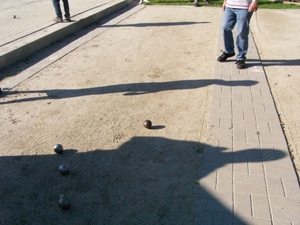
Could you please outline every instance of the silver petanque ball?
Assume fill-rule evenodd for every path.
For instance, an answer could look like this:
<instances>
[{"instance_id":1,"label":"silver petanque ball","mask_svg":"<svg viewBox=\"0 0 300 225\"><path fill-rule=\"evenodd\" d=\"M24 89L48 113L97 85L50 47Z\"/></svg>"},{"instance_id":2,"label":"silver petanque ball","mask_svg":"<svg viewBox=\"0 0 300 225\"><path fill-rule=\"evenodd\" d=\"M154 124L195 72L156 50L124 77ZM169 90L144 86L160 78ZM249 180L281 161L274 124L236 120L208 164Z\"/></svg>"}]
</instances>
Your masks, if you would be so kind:
<instances>
[{"instance_id":1,"label":"silver petanque ball","mask_svg":"<svg viewBox=\"0 0 300 225\"><path fill-rule=\"evenodd\" d=\"M148 129L151 129L152 125L152 122L149 120L145 120L143 124L144 127Z\"/></svg>"},{"instance_id":2,"label":"silver petanque ball","mask_svg":"<svg viewBox=\"0 0 300 225\"><path fill-rule=\"evenodd\" d=\"M60 195L60 198L58 203L60 208L62 209L66 209L70 208L70 202L64 195Z\"/></svg>"},{"instance_id":3,"label":"silver petanque ball","mask_svg":"<svg viewBox=\"0 0 300 225\"><path fill-rule=\"evenodd\" d=\"M63 175L65 175L69 173L69 169L68 165L64 164L63 164L59 166L59 172Z\"/></svg>"},{"instance_id":4,"label":"silver petanque ball","mask_svg":"<svg viewBox=\"0 0 300 225\"><path fill-rule=\"evenodd\" d=\"M61 144L57 144L54 146L54 150L57 154L61 154L63 151L63 146Z\"/></svg>"}]
</instances>

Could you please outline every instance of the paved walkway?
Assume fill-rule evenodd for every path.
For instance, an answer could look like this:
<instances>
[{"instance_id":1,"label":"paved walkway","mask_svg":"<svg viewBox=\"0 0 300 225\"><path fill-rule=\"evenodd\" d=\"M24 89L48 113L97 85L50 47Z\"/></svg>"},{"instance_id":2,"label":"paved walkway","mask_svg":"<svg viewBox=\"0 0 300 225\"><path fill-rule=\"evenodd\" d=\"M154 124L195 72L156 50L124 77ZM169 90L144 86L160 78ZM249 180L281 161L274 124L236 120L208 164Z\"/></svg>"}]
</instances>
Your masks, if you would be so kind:
<instances>
[{"instance_id":1,"label":"paved walkway","mask_svg":"<svg viewBox=\"0 0 300 225\"><path fill-rule=\"evenodd\" d=\"M11 2L7 0L2 0L0 8L1 30L6 32L0 32L0 69L17 61L25 58L29 55L58 40L69 35L86 26L95 22L109 14L126 6L132 0L88 0L84 1L76 0L69 1L71 17L72 22L66 22L57 24L52 20L56 17L52 1L46 0L39 1L37 0L23 0ZM63 5L61 1L61 8L63 11Z\"/></svg>"},{"instance_id":2,"label":"paved walkway","mask_svg":"<svg viewBox=\"0 0 300 225\"><path fill-rule=\"evenodd\" d=\"M56 17L53 5L51 0L20 0L16 1L6 0L1 0L0 11L0 26L3 31L6 31L0 33L0 46L4 45L8 43L29 35L54 24L53 19ZM113 1L111 0L87 0L83 1L77 0L69 1L71 16L73 20L81 14L104 5ZM61 1L61 8L63 13L63 5Z\"/></svg>"},{"instance_id":3,"label":"paved walkway","mask_svg":"<svg viewBox=\"0 0 300 225\"><path fill-rule=\"evenodd\" d=\"M221 84L214 85L213 90L209 136L207 143L208 147L204 150L204 160L201 174L196 224L269 224L273 225L300 224L300 211L299 207L300 197L299 187L296 176L273 100L252 36L250 36L250 47L248 55L248 62L249 68L244 70L237 70L233 60L222 63L216 63L215 80ZM50 12L41 23L36 25L39 32L43 32L48 35L36 36L35 40L46 39L44 38L56 32L56 36L65 35L66 27L74 27L68 31L78 29L78 23L68 24L64 23L54 27L64 31L60 33L56 30L52 30L52 24L49 20ZM17 41L23 38L32 38L33 34L29 34L26 30L20 30L20 38L15 32L2 33L3 37L0 46L1 57L8 48L18 49ZM83 9L82 13L76 11L75 15L72 19L79 21L85 21L85 17L90 18L99 11L99 2L90 0L88 5L89 9ZM7 15L12 16L8 9L2 6L0 15L4 16L3 11ZM218 49L222 49L222 38L219 34L219 45ZM38 4L38 2L31 1L32 4ZM89 11L89 15L85 14L87 10ZM95 17L90 22L100 17Z\"/></svg>"},{"instance_id":4,"label":"paved walkway","mask_svg":"<svg viewBox=\"0 0 300 225\"><path fill-rule=\"evenodd\" d=\"M300 224L300 195L299 186L278 116L263 68L251 34L248 55L248 69L238 70L233 59L223 63L216 63L215 80L223 80L224 85L214 85L211 112L209 137L207 142L208 146L215 146L206 148L204 154L204 160L200 182L201 190L199 194L199 200L197 224L252 224L267 225ZM218 49L222 49L222 38L220 33Z\"/></svg>"}]
</instances>

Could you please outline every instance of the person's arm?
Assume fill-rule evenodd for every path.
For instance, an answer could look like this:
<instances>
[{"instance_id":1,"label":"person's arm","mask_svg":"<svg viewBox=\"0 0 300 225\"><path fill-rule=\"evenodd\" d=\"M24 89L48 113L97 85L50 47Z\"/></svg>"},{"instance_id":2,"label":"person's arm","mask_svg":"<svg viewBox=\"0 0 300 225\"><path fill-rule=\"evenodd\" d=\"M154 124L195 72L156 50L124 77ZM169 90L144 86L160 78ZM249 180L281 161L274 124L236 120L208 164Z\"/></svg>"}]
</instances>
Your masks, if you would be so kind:
<instances>
[{"instance_id":1,"label":"person's arm","mask_svg":"<svg viewBox=\"0 0 300 225\"><path fill-rule=\"evenodd\" d=\"M254 12L258 10L258 0L252 0L252 1L249 7L248 11L250 12Z\"/></svg>"},{"instance_id":2,"label":"person's arm","mask_svg":"<svg viewBox=\"0 0 300 225\"><path fill-rule=\"evenodd\" d=\"M223 1L222 10L225 11L226 4L226 0Z\"/></svg>"}]
</instances>

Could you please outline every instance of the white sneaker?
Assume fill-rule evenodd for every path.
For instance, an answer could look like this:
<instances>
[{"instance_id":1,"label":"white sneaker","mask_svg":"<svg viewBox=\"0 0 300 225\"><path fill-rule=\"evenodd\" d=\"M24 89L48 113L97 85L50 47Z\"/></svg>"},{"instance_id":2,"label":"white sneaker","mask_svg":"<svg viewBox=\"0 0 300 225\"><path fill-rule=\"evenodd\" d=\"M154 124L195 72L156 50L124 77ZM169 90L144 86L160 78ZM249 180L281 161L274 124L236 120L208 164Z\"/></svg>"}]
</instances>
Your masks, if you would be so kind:
<instances>
[{"instance_id":1,"label":"white sneaker","mask_svg":"<svg viewBox=\"0 0 300 225\"><path fill-rule=\"evenodd\" d=\"M140 0L139 4L146 3L150 4L150 1L148 0Z\"/></svg>"}]
</instances>

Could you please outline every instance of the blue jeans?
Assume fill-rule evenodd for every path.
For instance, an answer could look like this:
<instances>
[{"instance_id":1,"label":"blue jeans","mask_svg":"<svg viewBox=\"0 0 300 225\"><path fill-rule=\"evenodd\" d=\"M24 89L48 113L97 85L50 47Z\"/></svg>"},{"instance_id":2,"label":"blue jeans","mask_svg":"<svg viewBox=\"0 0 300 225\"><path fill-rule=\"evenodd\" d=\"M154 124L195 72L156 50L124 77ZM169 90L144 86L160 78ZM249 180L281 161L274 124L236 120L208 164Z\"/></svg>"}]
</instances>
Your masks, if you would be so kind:
<instances>
[{"instance_id":1,"label":"blue jeans","mask_svg":"<svg viewBox=\"0 0 300 225\"><path fill-rule=\"evenodd\" d=\"M223 22L222 25L223 36L225 51L227 53L233 53L234 51L234 42L233 35L232 31L235 26L236 22L237 24L237 30L236 45L238 49L238 53L236 59L239 60L246 60L246 56L248 48L248 40L250 21L252 14L246 9L238 9L226 7L225 9Z\"/></svg>"},{"instance_id":2,"label":"blue jeans","mask_svg":"<svg viewBox=\"0 0 300 225\"><path fill-rule=\"evenodd\" d=\"M53 2L54 7L55 11L57 17L62 18L62 14L60 6L60 0L52 0ZM68 18L70 17L69 7L68 0L62 0L63 2L65 14L65 17Z\"/></svg>"}]
</instances>

